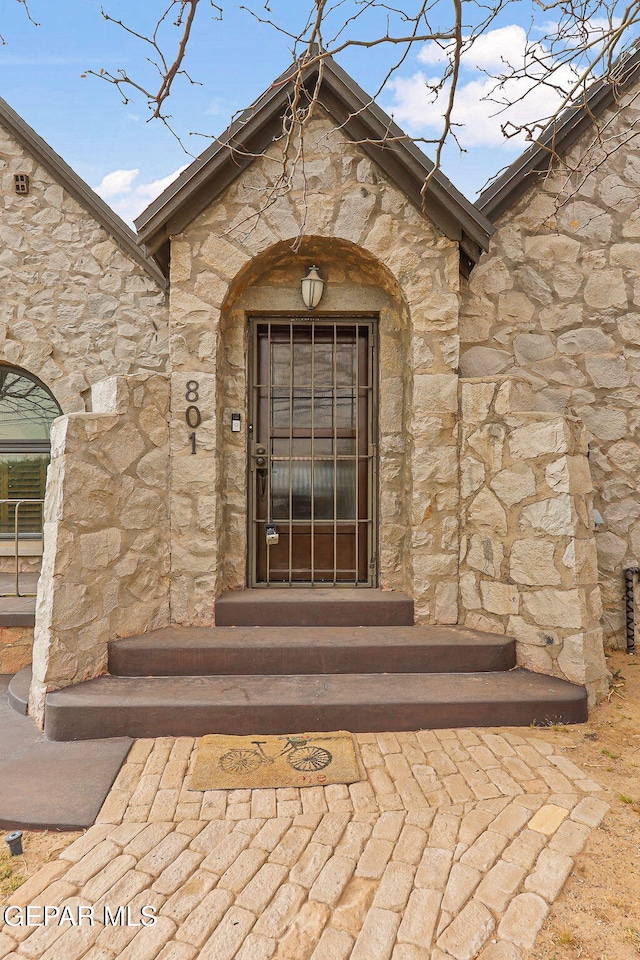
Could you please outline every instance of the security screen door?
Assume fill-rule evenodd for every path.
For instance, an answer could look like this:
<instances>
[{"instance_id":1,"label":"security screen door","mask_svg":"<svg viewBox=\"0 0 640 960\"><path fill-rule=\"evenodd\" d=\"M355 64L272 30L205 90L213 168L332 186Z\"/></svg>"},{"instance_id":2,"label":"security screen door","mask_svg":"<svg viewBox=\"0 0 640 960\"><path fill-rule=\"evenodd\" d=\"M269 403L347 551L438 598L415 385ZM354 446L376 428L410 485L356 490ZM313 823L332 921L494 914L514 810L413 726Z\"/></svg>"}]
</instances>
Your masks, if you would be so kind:
<instances>
[{"instance_id":1,"label":"security screen door","mask_svg":"<svg viewBox=\"0 0 640 960\"><path fill-rule=\"evenodd\" d=\"M251 585L375 585L375 526L374 522L376 461L373 431L375 400L374 328L372 319L310 320L306 318L257 318L252 321L250 477L250 558L249 580Z\"/></svg>"}]
</instances>

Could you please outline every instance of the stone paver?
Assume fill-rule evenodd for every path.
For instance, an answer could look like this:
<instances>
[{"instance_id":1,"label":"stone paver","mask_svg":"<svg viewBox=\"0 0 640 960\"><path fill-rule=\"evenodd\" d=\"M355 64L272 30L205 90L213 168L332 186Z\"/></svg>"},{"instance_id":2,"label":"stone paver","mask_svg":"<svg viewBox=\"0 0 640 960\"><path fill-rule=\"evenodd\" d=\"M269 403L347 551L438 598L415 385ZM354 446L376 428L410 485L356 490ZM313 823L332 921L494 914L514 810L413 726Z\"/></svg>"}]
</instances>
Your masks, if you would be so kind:
<instances>
[{"instance_id":1,"label":"stone paver","mask_svg":"<svg viewBox=\"0 0 640 960\"><path fill-rule=\"evenodd\" d=\"M29 905L94 906L95 925L63 923L34 928L8 921L0 931L0 955L35 960L361 960L520 960L534 939L586 843L609 809L597 786L574 761L561 755L539 735L477 729L357 735L367 779L357 784L320 787L195 792L188 789L188 776L198 743L189 737L136 741L94 826L13 894L16 909ZM158 920L151 926L141 925L141 908L152 907ZM120 906L129 925L110 920Z\"/></svg>"}]
</instances>

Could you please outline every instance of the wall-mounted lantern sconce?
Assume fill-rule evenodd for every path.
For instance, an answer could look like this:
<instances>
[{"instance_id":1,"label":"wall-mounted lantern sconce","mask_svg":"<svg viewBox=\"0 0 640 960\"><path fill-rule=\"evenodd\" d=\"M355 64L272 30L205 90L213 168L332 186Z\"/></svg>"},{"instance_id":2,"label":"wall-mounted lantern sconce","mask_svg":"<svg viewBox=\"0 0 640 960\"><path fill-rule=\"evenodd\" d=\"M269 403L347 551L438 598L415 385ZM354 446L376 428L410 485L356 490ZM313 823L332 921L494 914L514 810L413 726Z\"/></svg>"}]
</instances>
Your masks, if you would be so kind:
<instances>
[{"instance_id":1,"label":"wall-mounted lantern sconce","mask_svg":"<svg viewBox=\"0 0 640 960\"><path fill-rule=\"evenodd\" d=\"M308 310L312 310L317 307L323 295L325 281L320 277L317 266L310 266L307 271L307 275L301 281L301 291L303 301Z\"/></svg>"}]
</instances>

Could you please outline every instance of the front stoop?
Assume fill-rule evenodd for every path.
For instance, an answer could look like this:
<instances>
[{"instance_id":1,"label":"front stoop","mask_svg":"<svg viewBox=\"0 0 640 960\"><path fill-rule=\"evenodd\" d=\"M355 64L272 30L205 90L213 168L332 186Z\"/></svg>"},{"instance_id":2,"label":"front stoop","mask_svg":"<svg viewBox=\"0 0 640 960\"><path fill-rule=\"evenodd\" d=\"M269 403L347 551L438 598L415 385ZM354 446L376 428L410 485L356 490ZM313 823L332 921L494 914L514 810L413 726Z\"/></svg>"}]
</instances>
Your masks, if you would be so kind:
<instances>
[{"instance_id":1,"label":"front stoop","mask_svg":"<svg viewBox=\"0 0 640 960\"><path fill-rule=\"evenodd\" d=\"M44 731L50 740L78 740L113 737L201 736L209 733L268 734L346 729L356 733L456 727L572 723L587 720L586 689L562 680L515 668L515 642L507 636L482 633L459 626L413 626L413 600L381 590L244 590L221 598L216 607L216 628L172 627L112 642L109 646L109 675L47 694ZM16 676L11 692L16 708L26 699ZM220 625L220 603L224 616L238 625Z\"/></svg>"},{"instance_id":2,"label":"front stoop","mask_svg":"<svg viewBox=\"0 0 640 960\"><path fill-rule=\"evenodd\" d=\"M304 675L175 677L145 678L104 677L51 693L47 697L45 733L50 740L89 739L112 737L202 736L209 733L268 734L345 729L356 733L422 729L582 722L587 719L586 693L580 686L520 669L507 672L459 674L424 673Z\"/></svg>"}]
</instances>

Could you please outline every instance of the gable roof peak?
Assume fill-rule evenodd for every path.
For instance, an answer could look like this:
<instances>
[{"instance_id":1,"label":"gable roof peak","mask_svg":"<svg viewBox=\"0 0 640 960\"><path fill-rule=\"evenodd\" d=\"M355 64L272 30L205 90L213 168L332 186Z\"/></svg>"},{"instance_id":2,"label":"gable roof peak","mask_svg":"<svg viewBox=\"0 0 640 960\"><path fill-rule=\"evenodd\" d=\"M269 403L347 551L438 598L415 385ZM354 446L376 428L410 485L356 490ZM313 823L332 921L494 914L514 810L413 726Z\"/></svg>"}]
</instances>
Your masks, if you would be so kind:
<instances>
[{"instance_id":1,"label":"gable roof peak","mask_svg":"<svg viewBox=\"0 0 640 960\"><path fill-rule=\"evenodd\" d=\"M307 51L290 65L251 106L241 113L230 125L135 221L139 237L149 253L166 263L169 237L180 232L236 179L275 139L282 129L282 118L290 104L292 94L303 87L310 99L317 94L318 101L349 139L357 144L395 184L448 238L457 240L468 259L475 263L488 243L494 228L482 213L453 186L416 145L337 63L333 58L319 48ZM426 195L422 196L423 184L432 175Z\"/></svg>"},{"instance_id":2,"label":"gable roof peak","mask_svg":"<svg viewBox=\"0 0 640 960\"><path fill-rule=\"evenodd\" d=\"M73 170L34 129L27 124L25 120L16 113L4 99L0 98L0 125L31 154L72 197L109 233L121 250L140 265L162 289L166 289L166 279L155 261L150 260L142 249L134 232Z\"/></svg>"}]
</instances>

